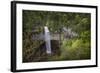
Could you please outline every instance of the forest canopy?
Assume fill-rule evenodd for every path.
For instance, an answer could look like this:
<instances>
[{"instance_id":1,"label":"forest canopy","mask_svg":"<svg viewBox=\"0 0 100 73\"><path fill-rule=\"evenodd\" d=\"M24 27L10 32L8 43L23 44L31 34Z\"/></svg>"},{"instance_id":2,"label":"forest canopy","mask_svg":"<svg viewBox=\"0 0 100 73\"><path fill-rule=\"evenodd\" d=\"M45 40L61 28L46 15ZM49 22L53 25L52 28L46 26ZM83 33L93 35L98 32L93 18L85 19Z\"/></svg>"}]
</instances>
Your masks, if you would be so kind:
<instances>
[{"instance_id":1,"label":"forest canopy","mask_svg":"<svg viewBox=\"0 0 100 73\"><path fill-rule=\"evenodd\" d=\"M91 57L91 14L89 13L83 13L67 12L63 12L47 11L41 11L27 10L23 10L23 41L23 62L32 62L47 61L64 60L75 60L90 59ZM42 52L42 54L41 55L41 48L40 45L45 43L44 42L42 39L42 41L32 40L32 35L39 34L44 32L44 26L47 26L49 29L51 33L57 33L61 34L60 37L61 37L60 42L60 46L58 50L57 51L57 46L53 44L57 44L56 42L54 43L54 41L52 42L53 48L56 47L56 53L60 52L60 55L56 54L49 56L44 53L46 52ZM67 29L70 28L73 32L77 33L78 36L77 37L69 38L68 37L64 38L63 37L64 34L67 34L62 32L64 27L65 28ZM38 47L40 50L38 51L36 51ZM42 51L45 51L44 48Z\"/></svg>"}]
</instances>

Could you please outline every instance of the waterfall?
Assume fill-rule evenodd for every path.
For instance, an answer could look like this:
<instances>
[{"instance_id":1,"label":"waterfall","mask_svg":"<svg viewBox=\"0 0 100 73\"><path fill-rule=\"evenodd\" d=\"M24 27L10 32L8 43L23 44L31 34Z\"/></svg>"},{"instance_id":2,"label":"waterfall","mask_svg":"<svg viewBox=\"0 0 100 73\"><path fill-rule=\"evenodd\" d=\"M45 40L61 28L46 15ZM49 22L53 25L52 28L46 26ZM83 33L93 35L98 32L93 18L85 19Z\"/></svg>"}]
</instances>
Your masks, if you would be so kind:
<instances>
[{"instance_id":1,"label":"waterfall","mask_svg":"<svg viewBox=\"0 0 100 73\"><path fill-rule=\"evenodd\" d=\"M49 40L51 40L50 36L50 32L47 26L45 26L44 29L44 36L45 34L44 38L45 36L44 40L45 38L46 48L46 52L47 54L51 54L51 41Z\"/></svg>"}]
</instances>

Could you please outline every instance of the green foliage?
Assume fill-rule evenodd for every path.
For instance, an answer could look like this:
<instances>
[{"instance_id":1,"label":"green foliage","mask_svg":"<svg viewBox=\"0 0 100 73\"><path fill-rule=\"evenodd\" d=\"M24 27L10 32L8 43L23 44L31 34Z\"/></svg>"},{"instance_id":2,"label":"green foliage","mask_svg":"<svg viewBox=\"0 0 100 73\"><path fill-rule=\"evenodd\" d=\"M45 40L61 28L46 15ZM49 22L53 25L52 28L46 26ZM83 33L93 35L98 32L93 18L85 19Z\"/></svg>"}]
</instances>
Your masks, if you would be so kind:
<instances>
[{"instance_id":1,"label":"green foliage","mask_svg":"<svg viewBox=\"0 0 100 73\"><path fill-rule=\"evenodd\" d=\"M86 59L90 59L90 53L91 55L90 50L90 42L84 42L84 40L80 39L71 39L73 40L65 41L64 40L61 51L62 53L61 54L61 58L67 60L77 60Z\"/></svg>"},{"instance_id":2,"label":"green foliage","mask_svg":"<svg viewBox=\"0 0 100 73\"><path fill-rule=\"evenodd\" d=\"M91 57L91 40L90 42L91 36L91 14L87 13L80 13L66 12L62 12L46 11L37 11L27 10L23 10L23 62L30 62L39 61L37 62L44 60L42 61L47 61L64 60L73 60L90 59ZM39 34L39 33L43 33L43 30L44 26L47 26L49 29L51 33L55 33L55 32L59 33L60 32L61 34L61 29L64 27L73 29L71 30L75 32L78 34L78 37L73 38L69 39L65 39L62 37L64 34L61 35L61 38L63 38L63 40L61 40L62 44L61 44L59 49L58 47L58 51L60 48L60 55L54 54L56 55L48 56L50 55L45 55L45 54L43 51L42 55L44 56L39 55L41 54L41 50L38 50L38 52L36 52L38 48L40 48L41 44L44 44L44 42L43 40L37 41L38 40L33 41L32 39L32 35ZM44 47L41 49L44 51ZM37 55L35 56L33 58L33 55ZM55 47L57 46L59 45L55 45ZM35 32L32 31L34 30Z\"/></svg>"}]
</instances>

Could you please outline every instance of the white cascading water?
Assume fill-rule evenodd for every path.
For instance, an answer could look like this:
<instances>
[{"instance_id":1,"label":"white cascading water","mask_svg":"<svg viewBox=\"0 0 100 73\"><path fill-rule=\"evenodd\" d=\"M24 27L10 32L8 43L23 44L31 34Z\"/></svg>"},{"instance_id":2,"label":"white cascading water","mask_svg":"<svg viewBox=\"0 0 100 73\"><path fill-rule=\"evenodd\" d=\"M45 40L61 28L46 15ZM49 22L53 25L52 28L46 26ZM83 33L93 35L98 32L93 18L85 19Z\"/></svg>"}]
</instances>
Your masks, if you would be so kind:
<instances>
[{"instance_id":1,"label":"white cascading water","mask_svg":"<svg viewBox=\"0 0 100 73\"><path fill-rule=\"evenodd\" d=\"M50 34L49 30L47 26L45 26L44 29L45 38L43 39L45 39L46 47L46 52L47 54L51 54L51 40L50 42L51 38L50 40Z\"/></svg>"}]
</instances>

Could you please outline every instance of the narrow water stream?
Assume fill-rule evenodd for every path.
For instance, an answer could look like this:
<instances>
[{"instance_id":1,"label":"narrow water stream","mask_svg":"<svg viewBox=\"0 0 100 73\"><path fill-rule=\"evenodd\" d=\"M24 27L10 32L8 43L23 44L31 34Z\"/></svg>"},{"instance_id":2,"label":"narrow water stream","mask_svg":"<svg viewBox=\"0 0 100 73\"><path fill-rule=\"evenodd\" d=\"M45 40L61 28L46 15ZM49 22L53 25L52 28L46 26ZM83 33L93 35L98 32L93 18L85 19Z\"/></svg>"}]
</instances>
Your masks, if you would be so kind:
<instances>
[{"instance_id":1,"label":"narrow water stream","mask_svg":"<svg viewBox=\"0 0 100 73\"><path fill-rule=\"evenodd\" d=\"M51 54L51 43L50 32L47 26L44 27L45 37L46 49L46 53L49 54Z\"/></svg>"}]
</instances>

